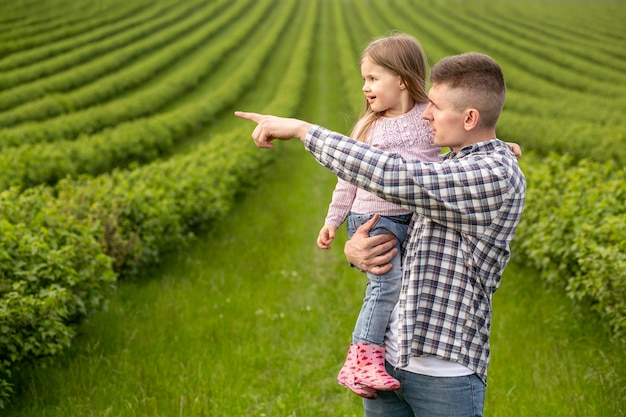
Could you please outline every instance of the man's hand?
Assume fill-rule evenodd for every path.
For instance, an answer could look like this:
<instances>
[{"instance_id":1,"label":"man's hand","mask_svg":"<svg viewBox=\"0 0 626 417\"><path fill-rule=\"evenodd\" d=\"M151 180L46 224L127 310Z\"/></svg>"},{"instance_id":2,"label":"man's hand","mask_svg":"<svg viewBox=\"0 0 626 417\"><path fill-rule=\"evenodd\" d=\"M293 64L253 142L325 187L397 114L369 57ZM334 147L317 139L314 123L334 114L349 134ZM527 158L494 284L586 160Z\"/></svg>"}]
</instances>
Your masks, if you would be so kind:
<instances>
[{"instance_id":1,"label":"man's hand","mask_svg":"<svg viewBox=\"0 0 626 417\"><path fill-rule=\"evenodd\" d=\"M391 261L398 251L395 247L398 241L393 234L386 234L369 237L369 233L378 220L379 215L375 215L372 219L365 223L357 229L350 240L348 240L344 246L344 253L348 261L353 265L363 271L381 275L389 271L392 266Z\"/></svg>"},{"instance_id":2,"label":"man's hand","mask_svg":"<svg viewBox=\"0 0 626 417\"><path fill-rule=\"evenodd\" d=\"M256 146L260 148L273 148L271 141L277 139L284 140L288 140L293 138L297 138L303 141L311 125L310 123L300 120L291 118L284 118L268 115L263 115L255 113L236 111L235 116L255 122L257 125L252 134Z\"/></svg>"}]
</instances>

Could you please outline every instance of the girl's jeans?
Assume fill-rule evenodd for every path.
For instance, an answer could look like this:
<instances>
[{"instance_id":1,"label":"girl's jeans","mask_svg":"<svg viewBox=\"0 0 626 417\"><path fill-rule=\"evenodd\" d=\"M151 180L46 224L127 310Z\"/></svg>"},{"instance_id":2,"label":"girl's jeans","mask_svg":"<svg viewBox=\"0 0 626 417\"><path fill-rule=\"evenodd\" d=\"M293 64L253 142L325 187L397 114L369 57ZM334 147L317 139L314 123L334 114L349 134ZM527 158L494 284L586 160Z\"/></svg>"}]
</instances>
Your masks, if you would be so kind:
<instances>
[{"instance_id":1,"label":"girl's jeans","mask_svg":"<svg viewBox=\"0 0 626 417\"><path fill-rule=\"evenodd\" d=\"M363 404L366 417L483 417L485 394L485 386L476 374L457 377L435 377L418 374L400 369L394 369L390 364L386 363L387 372L400 381L401 387L395 391L377 391L378 398L374 400L363 399Z\"/></svg>"},{"instance_id":2,"label":"girl's jeans","mask_svg":"<svg viewBox=\"0 0 626 417\"><path fill-rule=\"evenodd\" d=\"M398 253L392 260L392 268L388 273L381 275L366 273L369 279L367 284L365 298L354 329L352 342L374 344L380 346L384 345L384 338L391 313L398 300L401 286L402 272L402 261L401 246L406 234L412 214L398 216L381 216L370 232L370 236L393 233L398 241L396 246ZM347 231L350 239L358 227L374 216L370 214L362 214L350 213L347 220Z\"/></svg>"}]
</instances>

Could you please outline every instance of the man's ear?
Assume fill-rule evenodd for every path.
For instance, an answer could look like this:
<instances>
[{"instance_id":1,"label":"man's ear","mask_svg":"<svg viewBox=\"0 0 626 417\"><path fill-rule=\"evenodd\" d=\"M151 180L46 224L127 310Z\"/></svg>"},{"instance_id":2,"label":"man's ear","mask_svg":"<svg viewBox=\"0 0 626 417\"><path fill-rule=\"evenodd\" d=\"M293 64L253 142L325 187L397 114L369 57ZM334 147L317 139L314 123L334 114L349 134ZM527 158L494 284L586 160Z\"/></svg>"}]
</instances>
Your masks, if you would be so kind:
<instances>
[{"instance_id":1,"label":"man's ear","mask_svg":"<svg viewBox=\"0 0 626 417\"><path fill-rule=\"evenodd\" d=\"M478 110L473 108L470 108L465 111L464 126L465 130L468 131L472 130L476 128L480 119L480 114Z\"/></svg>"}]
</instances>

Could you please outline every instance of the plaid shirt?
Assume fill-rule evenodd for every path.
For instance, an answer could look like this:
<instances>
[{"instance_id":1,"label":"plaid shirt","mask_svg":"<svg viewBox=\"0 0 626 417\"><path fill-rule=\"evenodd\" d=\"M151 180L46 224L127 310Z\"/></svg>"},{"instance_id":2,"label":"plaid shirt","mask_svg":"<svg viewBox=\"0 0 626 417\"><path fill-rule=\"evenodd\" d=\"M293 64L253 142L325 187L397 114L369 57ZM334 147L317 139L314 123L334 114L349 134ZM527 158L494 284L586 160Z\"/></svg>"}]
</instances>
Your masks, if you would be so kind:
<instances>
[{"instance_id":1,"label":"plaid shirt","mask_svg":"<svg viewBox=\"0 0 626 417\"><path fill-rule=\"evenodd\" d=\"M486 383L490 351L489 340L491 324L491 297L499 286L503 271L510 258L509 245L521 217L525 199L525 178L508 146L497 138L463 148L458 154L450 153L440 162L407 161L397 155L384 152L318 126L312 126L305 140L305 146L321 164L343 179L421 215L414 215L409 236L404 245L404 272L399 304L398 347L399 367L407 367L410 356L431 355L461 364L471 369Z\"/></svg>"}]
</instances>

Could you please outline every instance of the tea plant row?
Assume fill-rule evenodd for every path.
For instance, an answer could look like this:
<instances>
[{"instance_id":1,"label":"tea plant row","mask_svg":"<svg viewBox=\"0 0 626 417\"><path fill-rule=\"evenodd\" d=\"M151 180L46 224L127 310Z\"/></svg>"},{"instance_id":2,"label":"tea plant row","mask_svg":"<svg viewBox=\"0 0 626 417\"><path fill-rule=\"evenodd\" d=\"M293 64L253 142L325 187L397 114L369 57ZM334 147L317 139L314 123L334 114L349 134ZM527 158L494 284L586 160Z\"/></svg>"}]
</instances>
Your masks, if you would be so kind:
<instances>
[{"instance_id":1,"label":"tea plant row","mask_svg":"<svg viewBox=\"0 0 626 417\"><path fill-rule=\"evenodd\" d=\"M34 6L25 2L21 4L11 4L16 6L14 10L9 11L5 16L9 13L20 13L20 6L24 6L23 15L16 17L14 21L2 19L0 26L1 39L0 48L0 57L59 41L64 41L71 38L80 36L86 32L117 22L121 18L138 13L149 5L145 3L117 1L111 2L102 9L95 7L88 8L84 3L75 8L75 13L70 12L66 14L67 8L51 6L47 11L45 7L50 5L37 5L37 14L33 13Z\"/></svg>"},{"instance_id":2,"label":"tea plant row","mask_svg":"<svg viewBox=\"0 0 626 417\"><path fill-rule=\"evenodd\" d=\"M46 44L16 52L0 59L0 69L2 76L0 83L0 89L14 89L25 82L34 81L65 70L76 70L78 66L104 54L114 52L123 54L126 50L135 48L127 48L130 44L153 34L158 34L168 26L173 25L184 17L185 13L193 12L199 6L191 4L196 7L190 7L170 10L173 6L169 4L164 4L146 10L111 24L104 25L81 35L74 36L62 41ZM93 66L92 78L85 81L93 81L97 76L125 65L134 55L121 55L116 67L114 62L102 61L102 67ZM43 93L67 86L58 80L53 83L48 83L47 90L42 88L34 92ZM2 109L8 108L20 103L17 99L12 104L4 95L0 105ZM30 99L27 95L23 94L17 97L24 96ZM109 67L103 66L109 62Z\"/></svg>"},{"instance_id":3,"label":"tea plant row","mask_svg":"<svg viewBox=\"0 0 626 417\"><path fill-rule=\"evenodd\" d=\"M19 107L12 111L0 114L0 121L9 126L20 122L51 118L39 123L26 123L0 131L0 148L21 145L28 143L50 142L61 139L72 139L83 133L92 133L134 118L150 115L195 86L201 78L208 76L224 55L247 35L255 23L263 17L263 9L258 9L258 13L247 13L245 21L233 26L231 31L207 48L202 49L202 53L191 66L178 69L169 77L154 88L122 99L106 102L147 81L165 67L211 39L215 32L222 30L237 17L248 4L242 3L236 5L207 24L205 20L213 18L214 8L210 8L203 14L196 15L193 22L199 29L178 41L172 41L172 37L180 35L180 29L169 35L156 45L167 43L167 47L161 51L126 67L120 71L102 79L97 84L79 89L67 94L55 94ZM70 86L74 86L74 74L79 80L83 74L91 74L91 68L79 68L62 77L71 80ZM103 59L113 62L124 61L129 57L117 54ZM96 60L96 65L101 65L103 60ZM49 118L59 114L64 114L59 117ZM15 92L8 90L7 95ZM42 83L49 80L43 78Z\"/></svg>"},{"instance_id":4,"label":"tea plant row","mask_svg":"<svg viewBox=\"0 0 626 417\"><path fill-rule=\"evenodd\" d=\"M15 186L29 187L41 183L53 183L67 175L90 174L100 174L113 168L126 166L132 162L148 162L169 152L177 141L193 133L206 124L223 108L234 103L244 89L251 85L262 67L257 65L241 66L231 74L229 82L221 85L200 99L164 112L126 122L127 119L152 113L196 86L199 81L210 74L229 50L241 44L268 11L268 7L256 7L244 16L230 35L207 45L192 65L185 66L168 78L164 87L146 90L141 93L100 106L94 106L82 112L71 113L66 117L54 119L42 126L26 126L18 132L5 131L6 137L0 131L0 138L7 138L10 133L16 142L25 135L24 130L28 129L32 141L40 135L54 135L52 143L23 144L19 146L5 149L0 158L5 168L0 175L0 189ZM278 34L271 38L268 33L261 43L256 43L248 58L260 63L269 53ZM57 139L101 129L104 122L116 126L96 134L83 136L74 141ZM225 15L228 20L242 11L237 7Z\"/></svg>"}]
</instances>

